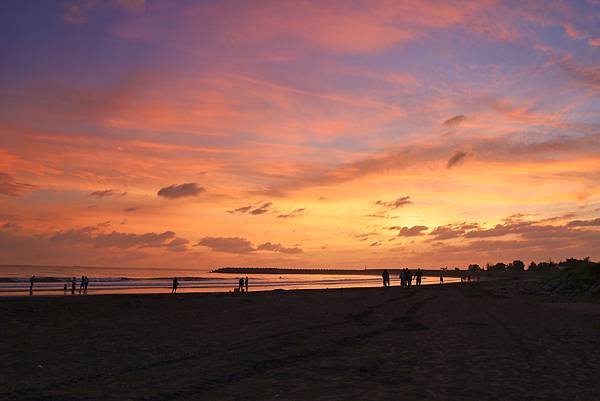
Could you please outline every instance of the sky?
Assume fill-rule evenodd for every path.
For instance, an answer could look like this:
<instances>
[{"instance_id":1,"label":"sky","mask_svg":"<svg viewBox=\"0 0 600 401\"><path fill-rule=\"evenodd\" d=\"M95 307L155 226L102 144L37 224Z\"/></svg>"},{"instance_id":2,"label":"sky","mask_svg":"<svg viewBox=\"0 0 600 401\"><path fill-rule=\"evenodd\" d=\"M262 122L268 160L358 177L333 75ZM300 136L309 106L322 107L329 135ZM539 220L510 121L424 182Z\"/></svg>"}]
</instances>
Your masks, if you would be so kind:
<instances>
[{"instance_id":1,"label":"sky","mask_svg":"<svg viewBox=\"0 0 600 401\"><path fill-rule=\"evenodd\" d=\"M97 0L33 1L6 0L0 16L0 264L187 267L256 266L353 268L465 266L471 263L560 260L569 257L600 259L600 1L391 1L285 1Z\"/></svg>"}]
</instances>

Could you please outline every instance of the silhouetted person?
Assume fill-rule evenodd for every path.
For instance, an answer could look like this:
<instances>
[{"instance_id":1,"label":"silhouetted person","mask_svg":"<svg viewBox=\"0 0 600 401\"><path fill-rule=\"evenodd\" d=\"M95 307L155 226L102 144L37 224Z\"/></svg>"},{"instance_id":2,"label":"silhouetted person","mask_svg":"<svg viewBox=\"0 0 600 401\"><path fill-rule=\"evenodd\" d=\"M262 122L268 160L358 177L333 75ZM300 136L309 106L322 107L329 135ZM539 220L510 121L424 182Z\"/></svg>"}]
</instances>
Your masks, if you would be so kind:
<instances>
[{"instance_id":1,"label":"silhouetted person","mask_svg":"<svg viewBox=\"0 0 600 401\"><path fill-rule=\"evenodd\" d=\"M83 289L85 285L85 277L83 276L82 275L80 284L79 293L81 294Z\"/></svg>"},{"instance_id":2,"label":"silhouetted person","mask_svg":"<svg viewBox=\"0 0 600 401\"><path fill-rule=\"evenodd\" d=\"M420 268L418 268L415 274L416 280L416 285L419 286L421 285L422 277L423 274Z\"/></svg>"},{"instance_id":3,"label":"silhouetted person","mask_svg":"<svg viewBox=\"0 0 600 401\"><path fill-rule=\"evenodd\" d=\"M384 269L382 273L383 286L386 287L388 287L390 282L390 275L387 269Z\"/></svg>"},{"instance_id":4,"label":"silhouetted person","mask_svg":"<svg viewBox=\"0 0 600 401\"><path fill-rule=\"evenodd\" d=\"M30 296L32 294L35 280L35 275L32 275L30 279L30 289L29 287Z\"/></svg>"},{"instance_id":5,"label":"silhouetted person","mask_svg":"<svg viewBox=\"0 0 600 401\"><path fill-rule=\"evenodd\" d=\"M407 277L406 278L407 282L407 286L410 287L412 286L412 277L413 279L412 271L407 268L406 273Z\"/></svg>"},{"instance_id":6,"label":"silhouetted person","mask_svg":"<svg viewBox=\"0 0 600 401\"><path fill-rule=\"evenodd\" d=\"M400 274L399 272L400 286L403 287L404 287L406 282L406 274L405 269L401 269Z\"/></svg>"},{"instance_id":7,"label":"silhouetted person","mask_svg":"<svg viewBox=\"0 0 600 401\"><path fill-rule=\"evenodd\" d=\"M65 282L63 289L64 295L68 294L67 293L67 285Z\"/></svg>"},{"instance_id":8,"label":"silhouetted person","mask_svg":"<svg viewBox=\"0 0 600 401\"><path fill-rule=\"evenodd\" d=\"M84 293L87 294L88 287L89 283L89 280L87 276L84 276Z\"/></svg>"},{"instance_id":9,"label":"silhouetted person","mask_svg":"<svg viewBox=\"0 0 600 401\"><path fill-rule=\"evenodd\" d=\"M71 294L73 295L75 294L76 284L76 279L77 278L73 277L71 283Z\"/></svg>"},{"instance_id":10,"label":"silhouetted person","mask_svg":"<svg viewBox=\"0 0 600 401\"><path fill-rule=\"evenodd\" d=\"M173 279L172 286L172 292L170 293L176 293L179 283L178 284L178 280L176 277Z\"/></svg>"},{"instance_id":11,"label":"silhouetted person","mask_svg":"<svg viewBox=\"0 0 600 401\"><path fill-rule=\"evenodd\" d=\"M439 278L440 282L440 284L443 284L444 280L443 275L443 273L441 273Z\"/></svg>"},{"instance_id":12,"label":"silhouetted person","mask_svg":"<svg viewBox=\"0 0 600 401\"><path fill-rule=\"evenodd\" d=\"M239 284L238 288L240 292L243 292L244 290L244 279L242 278L240 278L238 284Z\"/></svg>"},{"instance_id":13,"label":"silhouetted person","mask_svg":"<svg viewBox=\"0 0 600 401\"><path fill-rule=\"evenodd\" d=\"M245 287L245 291L248 292L248 288L249 282L248 283L248 278L246 275L244 282Z\"/></svg>"}]
</instances>

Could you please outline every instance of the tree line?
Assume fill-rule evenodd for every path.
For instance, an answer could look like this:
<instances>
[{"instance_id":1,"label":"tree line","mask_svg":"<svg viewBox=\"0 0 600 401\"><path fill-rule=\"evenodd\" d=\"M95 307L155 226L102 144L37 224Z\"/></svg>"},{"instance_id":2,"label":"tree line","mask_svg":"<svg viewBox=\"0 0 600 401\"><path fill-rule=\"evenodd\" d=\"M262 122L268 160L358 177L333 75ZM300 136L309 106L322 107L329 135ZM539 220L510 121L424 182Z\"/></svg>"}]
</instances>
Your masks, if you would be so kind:
<instances>
[{"instance_id":1,"label":"tree line","mask_svg":"<svg viewBox=\"0 0 600 401\"><path fill-rule=\"evenodd\" d=\"M494 264L488 263L483 267L477 264L470 264L467 269L469 272L480 272L484 271L491 272L522 272L526 271L531 272L542 272L555 271L563 268L587 266L600 266L600 263L591 261L589 257L583 259L567 258L566 260L557 262L550 261L537 263L533 261L526 267L525 263L521 260L515 260L507 264L503 262L498 262Z\"/></svg>"}]
</instances>

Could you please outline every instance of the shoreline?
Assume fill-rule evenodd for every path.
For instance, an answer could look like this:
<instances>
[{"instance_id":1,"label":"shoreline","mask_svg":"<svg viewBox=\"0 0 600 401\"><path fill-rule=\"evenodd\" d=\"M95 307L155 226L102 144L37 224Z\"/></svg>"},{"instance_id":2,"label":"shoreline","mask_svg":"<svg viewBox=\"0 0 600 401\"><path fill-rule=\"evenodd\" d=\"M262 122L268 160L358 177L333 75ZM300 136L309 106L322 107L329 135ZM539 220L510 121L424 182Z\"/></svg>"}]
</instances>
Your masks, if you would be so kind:
<instances>
[{"instance_id":1,"label":"shoreline","mask_svg":"<svg viewBox=\"0 0 600 401\"><path fill-rule=\"evenodd\" d=\"M45 289L37 289L43 293L36 294L36 289L30 295L28 289L24 289L20 291L15 291L7 289L0 289L0 299L20 297L26 298L47 297L75 297L96 296L123 295L166 295L170 296L175 295L212 294L233 294L242 296L246 293L236 293L232 290L212 291L212 288L200 287L179 287L176 294L170 294L171 288L167 286L159 287L152 287L137 286L135 287L103 288L90 288L87 293L79 293L78 288L73 295L68 287L65 295L63 289L59 288ZM288 292L297 291L323 291L346 290L358 290L384 288L381 284L372 286L345 286L325 288L272 288L278 286L264 286L270 288L257 289L251 289L248 293L259 293L279 291L284 291ZM423 283L422 287L475 284L478 282L466 283L462 283L457 281L441 283ZM408 290L418 287L414 284L409 288L393 285L387 288L391 290L395 288L400 288ZM133 291L127 292L130 290L153 290L151 291ZM306 287L312 286L312 283L306 283ZM7 293L18 293L18 294L5 295ZM54 294L46 294L46 292L51 292Z\"/></svg>"},{"instance_id":2,"label":"shoreline","mask_svg":"<svg viewBox=\"0 0 600 401\"><path fill-rule=\"evenodd\" d=\"M250 286L251 291L282 289L286 290L303 289L348 288L362 287L369 288L382 286L381 278L375 276L313 275L255 275L249 274ZM108 293L160 293L171 292L172 286L172 279L154 279L116 280L105 278L91 279L87 295L94 295ZM79 289L81 281L76 281L75 293L71 295L71 282L57 282L53 280L36 282L33 288L33 294L29 293L29 283L25 281L5 283L0 283L0 296L6 296L31 295L35 296L44 295L65 296L81 295ZM184 278L179 278L178 292L184 293L197 292L233 292L239 285L238 276L226 275L226 277L216 277L212 279L204 277L188 280ZM423 277L422 285L439 284L439 279L430 277ZM446 283L459 282L458 278L446 277ZM399 284L399 279L393 279L393 285Z\"/></svg>"}]
</instances>

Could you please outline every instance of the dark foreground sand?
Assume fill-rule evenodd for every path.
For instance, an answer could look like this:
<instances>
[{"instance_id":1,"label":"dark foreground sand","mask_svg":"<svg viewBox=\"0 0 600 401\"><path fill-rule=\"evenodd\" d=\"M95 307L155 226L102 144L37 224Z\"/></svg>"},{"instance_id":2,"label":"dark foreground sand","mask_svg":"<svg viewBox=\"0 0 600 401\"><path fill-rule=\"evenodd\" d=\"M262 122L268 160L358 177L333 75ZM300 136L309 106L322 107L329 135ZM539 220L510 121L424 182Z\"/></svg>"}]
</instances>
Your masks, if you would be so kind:
<instances>
[{"instance_id":1,"label":"dark foreground sand","mask_svg":"<svg viewBox=\"0 0 600 401\"><path fill-rule=\"evenodd\" d=\"M482 283L469 285L432 286L411 290L396 288L266 292L245 294L125 295L0 299L0 400L414 400L600 400L600 304L550 302L548 298L533 297L502 290L503 283Z\"/></svg>"}]
</instances>

